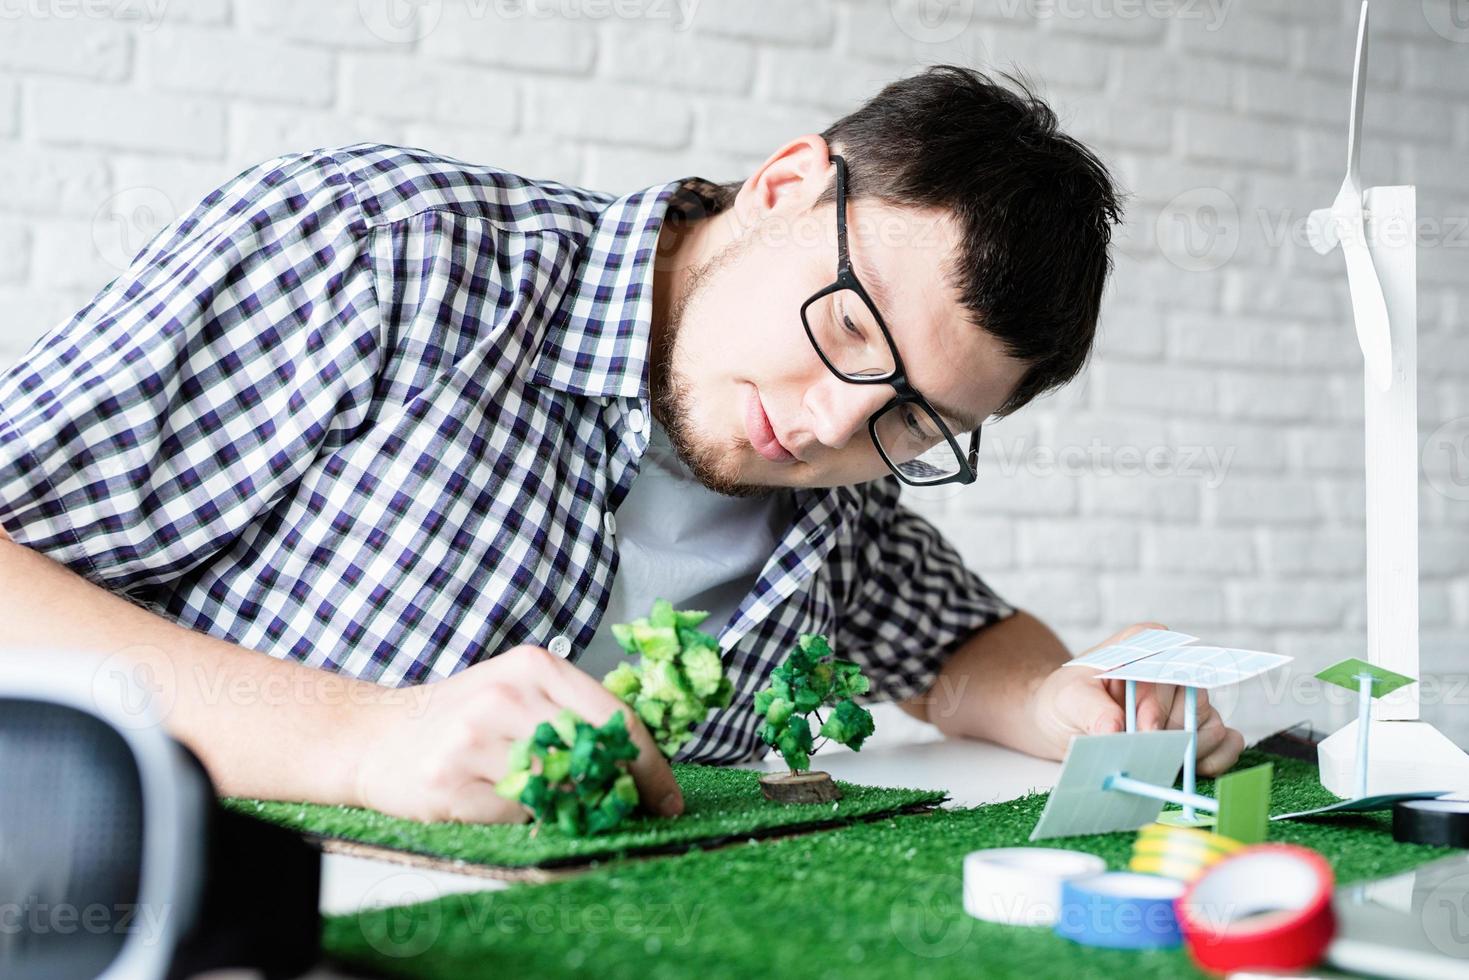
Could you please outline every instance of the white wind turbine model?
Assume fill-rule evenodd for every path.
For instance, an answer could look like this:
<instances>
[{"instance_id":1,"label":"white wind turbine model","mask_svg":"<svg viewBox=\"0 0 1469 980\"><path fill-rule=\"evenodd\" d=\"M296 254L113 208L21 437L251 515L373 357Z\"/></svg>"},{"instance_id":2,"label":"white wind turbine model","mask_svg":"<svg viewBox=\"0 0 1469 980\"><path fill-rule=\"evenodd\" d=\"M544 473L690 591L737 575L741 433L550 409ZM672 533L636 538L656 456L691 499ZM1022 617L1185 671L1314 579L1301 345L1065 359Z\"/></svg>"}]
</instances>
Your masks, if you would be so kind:
<instances>
[{"instance_id":1,"label":"white wind turbine model","mask_svg":"<svg viewBox=\"0 0 1469 980\"><path fill-rule=\"evenodd\" d=\"M1419 679L1416 235L1416 199L1414 186L1360 187L1358 168L1366 75L1368 3L1364 0L1360 13L1350 121L1347 175L1331 208L1312 211L1308 227L1311 244L1322 255L1340 244L1344 255L1357 337L1364 356L1368 651L1369 663ZM1322 786L1341 797L1354 797L1363 792L1356 773L1357 752L1371 739L1365 792L1372 795L1427 790L1469 790L1469 757L1445 736L1419 717L1419 684L1410 684L1382 698L1364 734L1355 720L1318 745Z\"/></svg>"}]
</instances>

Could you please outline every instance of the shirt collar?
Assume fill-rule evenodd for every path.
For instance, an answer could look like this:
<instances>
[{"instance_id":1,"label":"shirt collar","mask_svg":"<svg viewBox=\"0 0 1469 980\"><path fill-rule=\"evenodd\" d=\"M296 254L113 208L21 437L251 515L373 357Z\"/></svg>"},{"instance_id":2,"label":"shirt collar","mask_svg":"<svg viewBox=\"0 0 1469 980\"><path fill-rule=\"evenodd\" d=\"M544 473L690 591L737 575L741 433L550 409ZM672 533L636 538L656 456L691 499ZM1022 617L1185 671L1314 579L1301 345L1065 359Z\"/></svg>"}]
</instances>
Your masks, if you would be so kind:
<instances>
[{"instance_id":1,"label":"shirt collar","mask_svg":"<svg viewBox=\"0 0 1469 980\"><path fill-rule=\"evenodd\" d=\"M668 215L690 218L711 214L717 209L714 184L699 177L689 177L636 191L611 201L598 216L573 272L574 282L555 314L532 367L531 382L577 395L647 399L649 393L648 368L653 296L653 272L660 229Z\"/></svg>"}]
</instances>

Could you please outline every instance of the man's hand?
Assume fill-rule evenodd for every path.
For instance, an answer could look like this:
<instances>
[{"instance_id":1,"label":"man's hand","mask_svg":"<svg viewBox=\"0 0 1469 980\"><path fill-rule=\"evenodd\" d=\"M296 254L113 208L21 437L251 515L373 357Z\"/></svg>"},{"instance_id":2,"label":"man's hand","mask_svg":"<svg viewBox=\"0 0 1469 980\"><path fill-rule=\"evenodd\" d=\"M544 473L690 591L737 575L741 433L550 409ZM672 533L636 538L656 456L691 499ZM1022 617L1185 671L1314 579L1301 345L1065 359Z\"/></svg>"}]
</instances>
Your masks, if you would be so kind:
<instances>
[{"instance_id":1,"label":"man's hand","mask_svg":"<svg viewBox=\"0 0 1469 980\"><path fill-rule=\"evenodd\" d=\"M409 690L411 697L363 711L361 747L354 763L357 804L400 816L427 821L524 822L530 814L519 802L496 795L493 785L504 775L510 743L531 735L539 723L551 719L564 707L599 727L618 709L624 712L630 736L641 752L629 765L645 810L668 817L683 812L683 799L669 764L636 714L591 676L541 647L523 644L436 683Z\"/></svg>"},{"instance_id":2,"label":"man's hand","mask_svg":"<svg viewBox=\"0 0 1469 980\"><path fill-rule=\"evenodd\" d=\"M1072 736L1124 731L1124 681L1098 681L1095 667L1056 667L1037 687L1032 702L1035 724L1052 749L1052 758L1062 758ZM1203 690L1197 691L1197 745L1198 773L1208 777L1224 773L1236 762L1245 745L1242 734L1226 726ZM1183 728L1184 698L1178 687L1139 682L1136 690L1137 727L1140 731ZM1092 649L1116 643L1143 630L1167 628L1155 623L1140 623L1123 630Z\"/></svg>"}]
</instances>

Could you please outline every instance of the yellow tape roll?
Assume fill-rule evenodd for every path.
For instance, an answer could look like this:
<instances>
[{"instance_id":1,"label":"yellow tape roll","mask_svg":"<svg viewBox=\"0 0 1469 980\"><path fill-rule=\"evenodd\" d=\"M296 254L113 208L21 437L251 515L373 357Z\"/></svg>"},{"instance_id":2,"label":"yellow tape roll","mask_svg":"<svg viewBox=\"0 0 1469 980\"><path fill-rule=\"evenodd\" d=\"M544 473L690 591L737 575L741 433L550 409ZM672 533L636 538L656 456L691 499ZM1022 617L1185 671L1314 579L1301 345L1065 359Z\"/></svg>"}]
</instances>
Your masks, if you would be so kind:
<instances>
[{"instance_id":1,"label":"yellow tape roll","mask_svg":"<svg viewBox=\"0 0 1469 980\"><path fill-rule=\"evenodd\" d=\"M1241 850L1244 845L1232 839L1204 830L1154 823L1143 827L1133 845L1129 869L1135 872L1158 875L1186 882L1194 881L1206 870L1226 857Z\"/></svg>"}]
</instances>

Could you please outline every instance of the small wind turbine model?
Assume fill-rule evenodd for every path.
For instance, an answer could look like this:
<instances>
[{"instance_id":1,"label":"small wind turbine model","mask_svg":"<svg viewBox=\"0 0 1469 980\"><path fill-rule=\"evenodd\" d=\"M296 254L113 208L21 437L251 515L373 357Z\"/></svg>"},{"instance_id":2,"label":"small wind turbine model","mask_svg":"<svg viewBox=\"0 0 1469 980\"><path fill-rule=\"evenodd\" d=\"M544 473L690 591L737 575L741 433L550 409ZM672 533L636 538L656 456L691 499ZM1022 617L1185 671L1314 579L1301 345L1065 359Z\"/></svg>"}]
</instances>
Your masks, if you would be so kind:
<instances>
[{"instance_id":1,"label":"small wind turbine model","mask_svg":"<svg viewBox=\"0 0 1469 980\"><path fill-rule=\"evenodd\" d=\"M1310 243L1322 255L1340 244L1344 255L1357 339L1364 355L1368 651L1369 665L1416 680L1419 676L1418 589L1418 441L1417 436L1416 199L1414 186L1361 187L1358 169L1366 78L1368 3L1364 0L1360 13L1349 130L1347 174L1332 207L1311 212L1308 227ZM1381 695L1379 710L1370 718L1370 699L1378 694L1366 681L1359 718L1324 740L1317 748L1322 786L1342 797L1469 788L1469 756L1433 727L1419 719L1419 686L1415 682Z\"/></svg>"}]
</instances>

